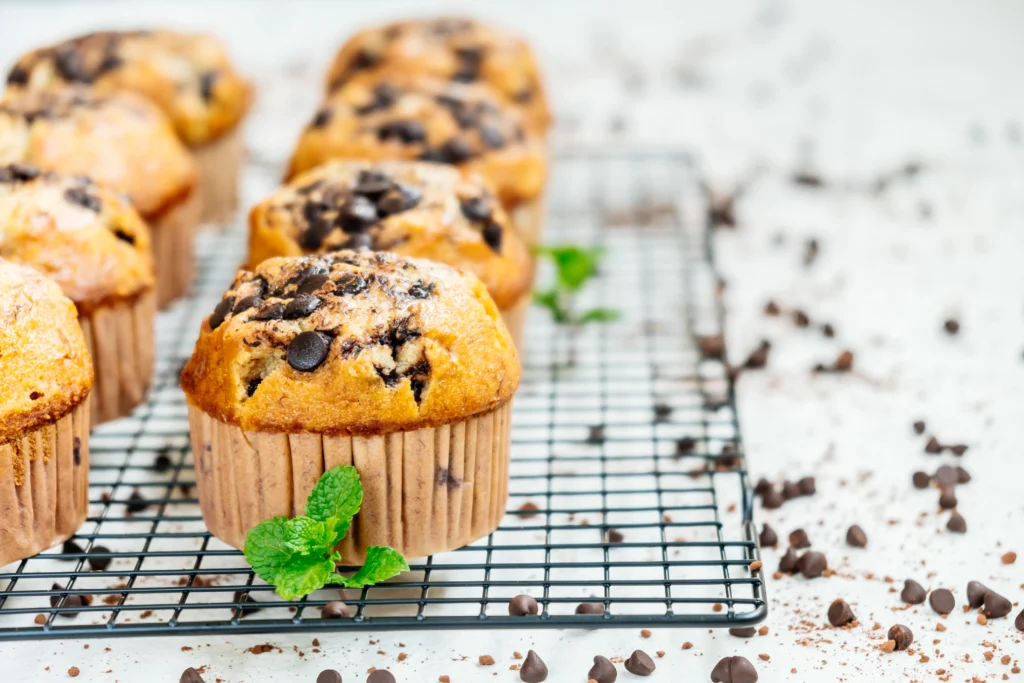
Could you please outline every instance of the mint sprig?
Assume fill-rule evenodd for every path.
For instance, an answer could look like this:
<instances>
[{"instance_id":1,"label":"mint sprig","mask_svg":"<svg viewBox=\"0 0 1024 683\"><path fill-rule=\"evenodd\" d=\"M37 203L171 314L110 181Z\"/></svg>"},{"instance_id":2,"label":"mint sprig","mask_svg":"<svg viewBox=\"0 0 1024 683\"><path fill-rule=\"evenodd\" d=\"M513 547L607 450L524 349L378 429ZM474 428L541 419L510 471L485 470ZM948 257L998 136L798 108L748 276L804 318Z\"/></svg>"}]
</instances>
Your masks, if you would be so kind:
<instances>
[{"instance_id":1,"label":"mint sprig","mask_svg":"<svg viewBox=\"0 0 1024 683\"><path fill-rule=\"evenodd\" d=\"M264 521L249 531L246 537L244 554L257 576L276 587L278 593L287 600L305 596L329 584L340 584L346 587L359 588L385 580L410 569L404 557L392 548L375 546L368 548L365 564L350 578L335 572L335 565L342 559L335 548L348 532L353 518L361 507L363 491L356 467L338 466L324 473L314 486L307 500L305 515L289 519L283 516Z\"/></svg>"},{"instance_id":2,"label":"mint sprig","mask_svg":"<svg viewBox=\"0 0 1024 683\"><path fill-rule=\"evenodd\" d=\"M618 311L605 308L594 308L579 312L575 311L575 296L587 282L597 275L600 262L604 254L603 248L584 248L572 245L542 246L536 248L536 253L551 260L555 266L556 282L552 288L535 292L533 296L534 303L548 310L556 323L570 326L577 330L588 323L612 321L618 319Z\"/></svg>"}]
</instances>

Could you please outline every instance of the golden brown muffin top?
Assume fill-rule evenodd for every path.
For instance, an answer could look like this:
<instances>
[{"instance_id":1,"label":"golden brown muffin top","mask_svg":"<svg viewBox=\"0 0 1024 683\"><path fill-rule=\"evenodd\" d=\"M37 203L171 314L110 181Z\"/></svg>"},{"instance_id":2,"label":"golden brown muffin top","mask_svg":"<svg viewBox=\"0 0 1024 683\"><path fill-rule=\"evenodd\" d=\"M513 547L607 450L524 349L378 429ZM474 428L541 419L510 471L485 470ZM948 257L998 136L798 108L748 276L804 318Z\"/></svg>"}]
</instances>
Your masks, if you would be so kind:
<instances>
[{"instance_id":1,"label":"golden brown muffin top","mask_svg":"<svg viewBox=\"0 0 1024 683\"><path fill-rule=\"evenodd\" d=\"M93 384L93 369L73 303L62 294L58 285L31 268L0 259L0 444L42 425L54 422L68 413L86 398Z\"/></svg>"},{"instance_id":2,"label":"golden brown muffin top","mask_svg":"<svg viewBox=\"0 0 1024 683\"><path fill-rule=\"evenodd\" d=\"M14 262L30 265L55 281L83 313L110 302L132 298L151 288L154 281L149 232L143 221L128 201L106 187L96 185L86 178L62 176L20 163L0 167L0 256Z\"/></svg>"},{"instance_id":3,"label":"golden brown muffin top","mask_svg":"<svg viewBox=\"0 0 1024 683\"><path fill-rule=\"evenodd\" d=\"M8 89L49 89L59 85L84 84L105 92L116 90L132 90L152 100L171 118L179 136L189 145L200 145L214 140L238 125L248 109L251 99L251 87L232 65L221 42L208 34L188 34L165 30L103 31L80 36L24 54L12 68L7 77Z\"/></svg>"},{"instance_id":4,"label":"golden brown muffin top","mask_svg":"<svg viewBox=\"0 0 1024 683\"><path fill-rule=\"evenodd\" d=\"M467 173L479 173L492 184L506 207L538 197L546 180L545 147L536 135L524 129L520 113L502 105L485 86L461 84L391 72L378 78L355 79L329 96L299 139L290 164L288 178L335 158L353 158L433 161L455 165Z\"/></svg>"},{"instance_id":5,"label":"golden brown muffin top","mask_svg":"<svg viewBox=\"0 0 1024 683\"><path fill-rule=\"evenodd\" d=\"M189 402L215 418L247 430L362 435L407 431L457 422L488 411L508 400L518 386L521 372L515 347L486 288L475 276L431 261L402 258L391 253L342 251L324 255L269 259L252 271L242 270L211 315L204 321L196 347L180 378Z\"/></svg>"},{"instance_id":6,"label":"golden brown muffin top","mask_svg":"<svg viewBox=\"0 0 1024 683\"><path fill-rule=\"evenodd\" d=\"M542 133L550 125L550 116L538 68L528 46L519 37L466 18L448 17L397 22L361 31L347 41L336 56L328 74L327 91L332 91L345 84L354 77L371 72L390 69L422 74L462 83L486 83L502 96L504 100L522 108L530 125Z\"/></svg>"},{"instance_id":7,"label":"golden brown muffin top","mask_svg":"<svg viewBox=\"0 0 1024 683\"><path fill-rule=\"evenodd\" d=\"M57 90L14 92L0 98L0 164L20 162L70 175L87 175L97 182L128 194L136 208L145 216L153 218L192 192L197 178L196 166L191 154L177 137L169 121L160 109L140 96L127 91L103 94L78 85Z\"/></svg>"},{"instance_id":8,"label":"golden brown muffin top","mask_svg":"<svg viewBox=\"0 0 1024 683\"><path fill-rule=\"evenodd\" d=\"M478 177L464 180L459 172L450 166L421 162L333 161L302 174L251 209L250 216L250 265L272 257L332 252L341 249L389 251L405 256L430 259L473 273L484 282L499 308L506 309L516 303L529 289L533 266L529 251L485 182Z\"/></svg>"}]
</instances>

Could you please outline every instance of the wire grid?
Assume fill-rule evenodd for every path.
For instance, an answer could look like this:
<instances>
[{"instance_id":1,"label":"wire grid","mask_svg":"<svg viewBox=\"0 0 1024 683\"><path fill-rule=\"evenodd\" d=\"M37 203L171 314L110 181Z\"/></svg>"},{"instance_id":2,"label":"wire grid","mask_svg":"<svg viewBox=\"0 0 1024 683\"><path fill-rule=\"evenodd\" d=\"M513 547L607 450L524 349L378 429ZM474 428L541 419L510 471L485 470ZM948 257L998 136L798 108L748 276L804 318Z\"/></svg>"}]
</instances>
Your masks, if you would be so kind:
<instances>
[{"instance_id":1,"label":"wire grid","mask_svg":"<svg viewBox=\"0 0 1024 683\"><path fill-rule=\"evenodd\" d=\"M722 333L723 310L718 300L702 200L687 156L670 154L564 152L555 158L546 227L547 242L602 246L607 254L600 274L579 296L580 310L597 305L618 310L621 318L571 334L534 308L529 319L523 381L514 404L509 512L496 532L464 549L411 562L411 571L387 583L359 591L322 590L297 602L285 602L252 574L240 553L208 535L196 501L184 398L176 382L203 318L219 299L244 251L244 228L200 238L200 276L195 295L159 317L156 380L149 400L130 418L97 428L91 436L90 507L87 521L74 539L87 554L63 554L61 547L0 569L0 639L309 630L495 627L743 626L763 621L767 611L762 572L748 569L759 556L751 517L752 505L731 385L722 361L701 359L695 337ZM539 599L540 615L509 617L507 601L521 592ZM322 619L320 607L340 597L351 607L351 618ZM604 615L575 615L581 602L603 604ZM129 513L129 499L136 490L149 506ZM91 571L89 559L110 560L106 571ZM69 604L68 596L89 596L86 606ZM542 268L539 282L550 282L552 273ZM723 447L739 457L722 459Z\"/></svg>"}]
</instances>

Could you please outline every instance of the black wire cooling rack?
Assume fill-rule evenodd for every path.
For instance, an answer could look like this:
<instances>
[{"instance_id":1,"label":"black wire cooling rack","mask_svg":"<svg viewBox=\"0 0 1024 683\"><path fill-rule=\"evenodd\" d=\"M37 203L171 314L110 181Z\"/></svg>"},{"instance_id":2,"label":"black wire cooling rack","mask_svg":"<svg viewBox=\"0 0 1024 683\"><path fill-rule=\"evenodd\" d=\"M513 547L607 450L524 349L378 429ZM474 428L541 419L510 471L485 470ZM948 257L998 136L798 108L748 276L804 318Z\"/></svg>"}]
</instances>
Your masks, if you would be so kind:
<instances>
[{"instance_id":1,"label":"black wire cooling rack","mask_svg":"<svg viewBox=\"0 0 1024 683\"><path fill-rule=\"evenodd\" d=\"M0 639L358 629L675 626L734 627L760 622L767 614L763 572L748 569L759 556L751 517L752 503L732 389L723 361L701 358L697 338L722 333L723 314L705 219L705 204L686 155L560 153L554 161L545 241L603 246L607 253L601 274L583 293L579 305L617 308L621 319L570 334L552 323L544 311L535 308L529 319L523 381L514 406L510 509L498 531L465 549L412 562L412 571L382 585L358 591L323 590L298 602L284 602L250 572L242 555L208 535L196 502L184 398L176 382L203 317L220 297L244 251L243 227L227 234L204 234L200 241L201 276L194 296L159 317L157 378L149 401L131 418L98 428L91 436L90 508L87 522L73 540L84 553L55 550L0 569ZM509 617L507 601L521 592L535 596L542 610L538 616ZM350 617L323 619L320 607L340 597L350 606ZM582 602L603 604L603 615L576 615Z\"/></svg>"}]
</instances>

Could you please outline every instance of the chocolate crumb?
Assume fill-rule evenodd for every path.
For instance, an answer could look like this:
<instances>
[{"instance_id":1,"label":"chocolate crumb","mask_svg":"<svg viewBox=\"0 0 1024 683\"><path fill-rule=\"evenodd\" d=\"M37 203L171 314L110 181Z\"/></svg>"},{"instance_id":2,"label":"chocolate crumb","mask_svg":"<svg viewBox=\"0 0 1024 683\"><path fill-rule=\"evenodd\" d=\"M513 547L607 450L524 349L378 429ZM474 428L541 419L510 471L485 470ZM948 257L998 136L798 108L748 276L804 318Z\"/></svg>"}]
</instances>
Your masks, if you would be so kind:
<instances>
[{"instance_id":1,"label":"chocolate crumb","mask_svg":"<svg viewBox=\"0 0 1024 683\"><path fill-rule=\"evenodd\" d=\"M68 676L73 678L78 677L80 673L80 669L76 666L71 666L68 670Z\"/></svg>"},{"instance_id":2,"label":"chocolate crumb","mask_svg":"<svg viewBox=\"0 0 1024 683\"><path fill-rule=\"evenodd\" d=\"M495 661L493 657L489 655L480 655L478 658L478 663L482 666L490 666L495 664Z\"/></svg>"}]
</instances>

